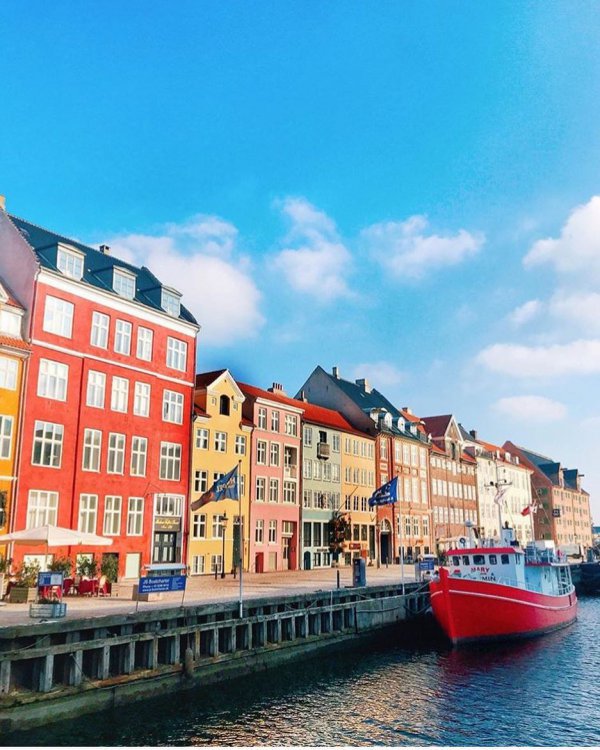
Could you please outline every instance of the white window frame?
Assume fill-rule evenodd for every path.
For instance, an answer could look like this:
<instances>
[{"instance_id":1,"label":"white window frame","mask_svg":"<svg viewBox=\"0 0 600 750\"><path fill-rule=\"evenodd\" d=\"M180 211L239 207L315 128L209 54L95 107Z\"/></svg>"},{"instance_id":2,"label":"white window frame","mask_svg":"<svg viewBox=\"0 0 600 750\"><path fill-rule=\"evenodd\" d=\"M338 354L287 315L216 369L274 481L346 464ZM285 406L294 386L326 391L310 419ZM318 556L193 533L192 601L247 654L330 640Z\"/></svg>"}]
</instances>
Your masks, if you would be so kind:
<instances>
[{"instance_id":1,"label":"white window frame","mask_svg":"<svg viewBox=\"0 0 600 750\"><path fill-rule=\"evenodd\" d=\"M42 327L45 332L61 336L67 338L72 338L72 330L74 310L74 305L66 300L49 295L47 295L45 300L44 315Z\"/></svg>"},{"instance_id":2,"label":"white window frame","mask_svg":"<svg viewBox=\"0 0 600 750\"><path fill-rule=\"evenodd\" d=\"M57 525L59 496L58 492L31 489L28 494L27 521L26 528L29 529L44 525Z\"/></svg>"},{"instance_id":3,"label":"white window frame","mask_svg":"<svg viewBox=\"0 0 600 750\"><path fill-rule=\"evenodd\" d=\"M38 373L37 396L64 402L67 398L69 366L63 363L41 358Z\"/></svg>"},{"instance_id":4,"label":"white window frame","mask_svg":"<svg viewBox=\"0 0 600 750\"><path fill-rule=\"evenodd\" d=\"M184 395L178 392L164 389L163 394L162 417L163 421L176 424L183 424Z\"/></svg>"},{"instance_id":5,"label":"white window frame","mask_svg":"<svg viewBox=\"0 0 600 750\"><path fill-rule=\"evenodd\" d=\"M114 352L127 356L130 356L131 350L132 326L131 322L120 319L117 319L115 325Z\"/></svg>"},{"instance_id":6,"label":"white window frame","mask_svg":"<svg viewBox=\"0 0 600 750\"><path fill-rule=\"evenodd\" d=\"M13 390L17 390L18 360L9 357L0 356L0 389Z\"/></svg>"},{"instance_id":7,"label":"white window frame","mask_svg":"<svg viewBox=\"0 0 600 750\"><path fill-rule=\"evenodd\" d=\"M152 361L153 337L153 330L145 327L139 326L137 332L136 355L138 359L145 361Z\"/></svg>"},{"instance_id":8,"label":"white window frame","mask_svg":"<svg viewBox=\"0 0 600 750\"><path fill-rule=\"evenodd\" d=\"M277 544L277 521L274 519L269 520L268 537L268 544Z\"/></svg>"},{"instance_id":9,"label":"white window frame","mask_svg":"<svg viewBox=\"0 0 600 750\"><path fill-rule=\"evenodd\" d=\"M238 455L246 455L246 435L236 435L235 440L235 453Z\"/></svg>"},{"instance_id":10,"label":"white window frame","mask_svg":"<svg viewBox=\"0 0 600 750\"><path fill-rule=\"evenodd\" d=\"M191 532L192 539L197 540L202 539L206 539L207 521L207 517L206 513L193 513L192 517Z\"/></svg>"},{"instance_id":11,"label":"white window frame","mask_svg":"<svg viewBox=\"0 0 600 750\"><path fill-rule=\"evenodd\" d=\"M79 500L78 530L79 532L96 534L97 525L98 495L94 494L81 493Z\"/></svg>"},{"instance_id":12,"label":"white window frame","mask_svg":"<svg viewBox=\"0 0 600 750\"><path fill-rule=\"evenodd\" d=\"M181 296L162 287L161 294L161 308L170 315L177 318L180 316L181 300Z\"/></svg>"},{"instance_id":13,"label":"white window frame","mask_svg":"<svg viewBox=\"0 0 600 750\"><path fill-rule=\"evenodd\" d=\"M185 372L187 365L187 343L178 339L168 336L167 342L166 366L177 371Z\"/></svg>"},{"instance_id":14,"label":"white window frame","mask_svg":"<svg viewBox=\"0 0 600 750\"><path fill-rule=\"evenodd\" d=\"M148 440L146 437L137 436L133 435L131 439L131 451L130 472L131 476L146 476L147 464Z\"/></svg>"},{"instance_id":15,"label":"white window frame","mask_svg":"<svg viewBox=\"0 0 600 750\"><path fill-rule=\"evenodd\" d=\"M227 433L222 431L214 431L214 450L217 452L227 452Z\"/></svg>"},{"instance_id":16,"label":"white window frame","mask_svg":"<svg viewBox=\"0 0 600 750\"><path fill-rule=\"evenodd\" d=\"M135 275L115 267L113 270L113 290L120 296L131 300L135 298L136 292L136 279Z\"/></svg>"},{"instance_id":17,"label":"white window frame","mask_svg":"<svg viewBox=\"0 0 600 750\"><path fill-rule=\"evenodd\" d=\"M143 536L144 504L144 497L128 497L127 523L126 536Z\"/></svg>"},{"instance_id":18,"label":"white window frame","mask_svg":"<svg viewBox=\"0 0 600 750\"><path fill-rule=\"evenodd\" d=\"M118 474L122 475L124 473L125 453L126 438L125 434L110 432L108 437L107 466L107 474Z\"/></svg>"},{"instance_id":19,"label":"white window frame","mask_svg":"<svg viewBox=\"0 0 600 750\"><path fill-rule=\"evenodd\" d=\"M134 399L133 414L142 417L149 417L150 411L151 385L147 383L136 381L134 388Z\"/></svg>"},{"instance_id":20,"label":"white window frame","mask_svg":"<svg viewBox=\"0 0 600 750\"><path fill-rule=\"evenodd\" d=\"M86 394L86 405L95 408L99 408L103 409L105 404L106 378L106 374L102 372L93 370L89 370Z\"/></svg>"},{"instance_id":21,"label":"white window frame","mask_svg":"<svg viewBox=\"0 0 600 750\"><path fill-rule=\"evenodd\" d=\"M101 464L102 431L91 428L84 428L82 460L82 471L96 472L100 472Z\"/></svg>"},{"instance_id":22,"label":"white window frame","mask_svg":"<svg viewBox=\"0 0 600 750\"><path fill-rule=\"evenodd\" d=\"M255 544L264 544L264 519L257 519L255 523Z\"/></svg>"},{"instance_id":23,"label":"white window frame","mask_svg":"<svg viewBox=\"0 0 600 750\"><path fill-rule=\"evenodd\" d=\"M122 503L122 496L107 495L105 496L103 526L103 535L108 536L119 536L121 527Z\"/></svg>"},{"instance_id":24,"label":"white window frame","mask_svg":"<svg viewBox=\"0 0 600 750\"><path fill-rule=\"evenodd\" d=\"M93 346L104 349L108 349L108 344L110 321L109 316L98 311L93 311L92 316L92 320L90 332L90 345Z\"/></svg>"},{"instance_id":25,"label":"white window frame","mask_svg":"<svg viewBox=\"0 0 600 750\"><path fill-rule=\"evenodd\" d=\"M206 428L196 428L196 437L195 444L197 449L204 450L209 450L210 430Z\"/></svg>"},{"instance_id":26,"label":"white window frame","mask_svg":"<svg viewBox=\"0 0 600 750\"><path fill-rule=\"evenodd\" d=\"M159 473L160 479L170 481L180 481L181 475L182 449L182 444L163 441L160 445L160 471Z\"/></svg>"},{"instance_id":27,"label":"white window frame","mask_svg":"<svg viewBox=\"0 0 600 750\"><path fill-rule=\"evenodd\" d=\"M57 251L57 268L65 275L80 281L84 270L84 254L64 247L59 245Z\"/></svg>"},{"instance_id":28,"label":"white window frame","mask_svg":"<svg viewBox=\"0 0 600 750\"><path fill-rule=\"evenodd\" d=\"M34 434L32 448L32 455L31 464L37 466L42 466L61 469L64 432L64 425L40 420L36 420L34 424ZM50 462L44 461L44 455L49 447L50 453ZM39 445L39 461L34 461L35 457ZM42 436L38 438L37 433L41 430Z\"/></svg>"},{"instance_id":29,"label":"white window frame","mask_svg":"<svg viewBox=\"0 0 600 750\"><path fill-rule=\"evenodd\" d=\"M5 460L10 459L12 451L12 437L14 425L14 418L9 415L0 415L0 458Z\"/></svg>"},{"instance_id":30,"label":"white window frame","mask_svg":"<svg viewBox=\"0 0 600 750\"><path fill-rule=\"evenodd\" d=\"M111 410L117 412L126 413L128 409L129 382L128 379L117 376L113 376L111 386Z\"/></svg>"},{"instance_id":31,"label":"white window frame","mask_svg":"<svg viewBox=\"0 0 600 750\"><path fill-rule=\"evenodd\" d=\"M257 440L256 447L257 445L256 458L256 463L260 465L267 465L267 441L261 440Z\"/></svg>"}]
</instances>

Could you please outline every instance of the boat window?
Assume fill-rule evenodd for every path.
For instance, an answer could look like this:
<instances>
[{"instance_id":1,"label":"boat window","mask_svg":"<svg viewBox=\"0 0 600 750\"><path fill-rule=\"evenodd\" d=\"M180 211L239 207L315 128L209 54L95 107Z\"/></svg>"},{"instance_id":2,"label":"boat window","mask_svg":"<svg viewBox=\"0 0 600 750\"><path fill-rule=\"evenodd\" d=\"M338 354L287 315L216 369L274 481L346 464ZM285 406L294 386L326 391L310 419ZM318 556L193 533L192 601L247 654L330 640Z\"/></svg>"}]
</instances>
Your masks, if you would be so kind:
<instances>
[{"instance_id":1,"label":"boat window","mask_svg":"<svg viewBox=\"0 0 600 750\"><path fill-rule=\"evenodd\" d=\"M462 557L462 561L463 565L469 565L470 563L469 556L467 555L463 555Z\"/></svg>"},{"instance_id":2,"label":"boat window","mask_svg":"<svg viewBox=\"0 0 600 750\"><path fill-rule=\"evenodd\" d=\"M460 565L460 557L458 556L453 556L452 560L454 565L456 566Z\"/></svg>"},{"instance_id":3,"label":"boat window","mask_svg":"<svg viewBox=\"0 0 600 750\"><path fill-rule=\"evenodd\" d=\"M509 555L507 554L502 554L501 557L501 563L504 565L509 564Z\"/></svg>"},{"instance_id":4,"label":"boat window","mask_svg":"<svg viewBox=\"0 0 600 750\"><path fill-rule=\"evenodd\" d=\"M489 557L489 564L492 565L496 565L497 563L497 556L494 554L490 554Z\"/></svg>"},{"instance_id":5,"label":"boat window","mask_svg":"<svg viewBox=\"0 0 600 750\"><path fill-rule=\"evenodd\" d=\"M485 559L484 555L474 555L473 560L474 565L484 565L485 561Z\"/></svg>"}]
</instances>

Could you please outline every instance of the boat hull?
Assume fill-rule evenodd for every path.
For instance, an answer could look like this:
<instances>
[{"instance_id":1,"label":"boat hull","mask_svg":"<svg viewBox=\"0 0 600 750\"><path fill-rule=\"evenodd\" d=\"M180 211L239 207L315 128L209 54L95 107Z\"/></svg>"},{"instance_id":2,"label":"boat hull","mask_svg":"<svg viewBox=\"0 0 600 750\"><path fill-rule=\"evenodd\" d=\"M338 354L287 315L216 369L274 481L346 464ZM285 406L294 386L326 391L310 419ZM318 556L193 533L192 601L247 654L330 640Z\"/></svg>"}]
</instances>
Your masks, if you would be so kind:
<instances>
[{"instance_id":1,"label":"boat hull","mask_svg":"<svg viewBox=\"0 0 600 750\"><path fill-rule=\"evenodd\" d=\"M451 577L445 569L440 569L440 578L430 583L431 606L436 619L454 645L483 641L537 636L569 625L575 621L577 616L577 598L573 587L570 593L559 596L546 595L494 582Z\"/></svg>"}]
</instances>

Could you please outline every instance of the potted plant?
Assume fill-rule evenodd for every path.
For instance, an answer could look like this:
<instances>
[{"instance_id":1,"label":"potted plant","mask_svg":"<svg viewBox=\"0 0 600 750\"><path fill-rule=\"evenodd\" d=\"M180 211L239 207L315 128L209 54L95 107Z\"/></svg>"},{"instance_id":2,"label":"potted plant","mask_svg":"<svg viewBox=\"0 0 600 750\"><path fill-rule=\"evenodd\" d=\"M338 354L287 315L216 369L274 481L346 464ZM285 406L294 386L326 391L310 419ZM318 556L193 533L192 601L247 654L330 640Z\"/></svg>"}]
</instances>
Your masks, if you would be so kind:
<instances>
[{"instance_id":1,"label":"potted plant","mask_svg":"<svg viewBox=\"0 0 600 750\"><path fill-rule=\"evenodd\" d=\"M9 574L12 563L12 558L7 558L0 556L0 599L4 598L5 587L4 582L7 574Z\"/></svg>"},{"instance_id":2,"label":"potted plant","mask_svg":"<svg viewBox=\"0 0 600 750\"><path fill-rule=\"evenodd\" d=\"M67 605L53 598L41 596L36 603L31 603L29 609L29 617L44 619L65 617Z\"/></svg>"},{"instance_id":3,"label":"potted plant","mask_svg":"<svg viewBox=\"0 0 600 750\"><path fill-rule=\"evenodd\" d=\"M118 569L118 556L113 553L107 553L103 555L100 570L102 575L105 576L109 584L109 590L111 593L118 593L117 589Z\"/></svg>"},{"instance_id":4,"label":"potted plant","mask_svg":"<svg viewBox=\"0 0 600 750\"><path fill-rule=\"evenodd\" d=\"M98 565L96 559L93 557L82 557L77 561L77 574L82 577L86 577L91 579L96 577L97 573Z\"/></svg>"},{"instance_id":5,"label":"potted plant","mask_svg":"<svg viewBox=\"0 0 600 750\"><path fill-rule=\"evenodd\" d=\"M37 562L31 563L26 563L24 561L18 569L16 574L17 580L11 588L9 597L10 603L26 603L35 600L37 592L37 584L40 567Z\"/></svg>"},{"instance_id":6,"label":"potted plant","mask_svg":"<svg viewBox=\"0 0 600 750\"><path fill-rule=\"evenodd\" d=\"M63 578L70 578L73 567L73 562L70 558L66 557L56 557L48 567L49 571L54 572L59 572L63 574Z\"/></svg>"}]
</instances>

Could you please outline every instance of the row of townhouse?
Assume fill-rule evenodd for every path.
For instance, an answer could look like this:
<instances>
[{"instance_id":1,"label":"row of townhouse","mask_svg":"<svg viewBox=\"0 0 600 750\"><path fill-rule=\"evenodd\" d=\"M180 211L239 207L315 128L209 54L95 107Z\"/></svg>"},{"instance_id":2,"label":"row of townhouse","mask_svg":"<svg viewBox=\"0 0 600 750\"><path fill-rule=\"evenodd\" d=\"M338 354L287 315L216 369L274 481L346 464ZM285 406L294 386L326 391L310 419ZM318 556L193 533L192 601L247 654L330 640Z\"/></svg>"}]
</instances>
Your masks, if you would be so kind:
<instances>
[{"instance_id":1,"label":"row of townhouse","mask_svg":"<svg viewBox=\"0 0 600 750\"><path fill-rule=\"evenodd\" d=\"M114 538L108 552L88 547L50 550L57 556L116 556L120 578L134 579L151 563L187 563L192 574L217 573L233 570L242 554L244 569L258 571L324 567L362 557L378 564L417 557L460 542L472 527L483 537L498 536L500 524L508 520L524 543L531 538L531 524L521 514L535 496L540 510L535 515L535 536L564 545L591 545L589 497L582 488L579 472L508 442L501 447L479 440L475 432L466 432L453 415L418 417L408 407L398 408L364 379L344 380L336 367L329 373L317 366L293 399L276 382L268 391L235 380L227 369L195 375L197 324L175 290L163 285L146 267L138 268L113 257L106 246L95 249L7 214L0 206L0 534L50 523ZM237 464L240 476L241 499L212 502L193 512L189 506ZM368 502L376 488L397 477L398 503L370 510ZM46 562L46 556L24 546L11 550L17 565L22 559ZM343 539L331 546L331 533L342 533Z\"/></svg>"}]
</instances>

